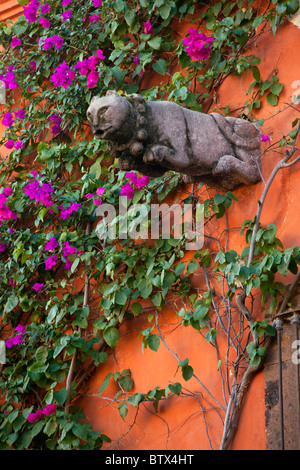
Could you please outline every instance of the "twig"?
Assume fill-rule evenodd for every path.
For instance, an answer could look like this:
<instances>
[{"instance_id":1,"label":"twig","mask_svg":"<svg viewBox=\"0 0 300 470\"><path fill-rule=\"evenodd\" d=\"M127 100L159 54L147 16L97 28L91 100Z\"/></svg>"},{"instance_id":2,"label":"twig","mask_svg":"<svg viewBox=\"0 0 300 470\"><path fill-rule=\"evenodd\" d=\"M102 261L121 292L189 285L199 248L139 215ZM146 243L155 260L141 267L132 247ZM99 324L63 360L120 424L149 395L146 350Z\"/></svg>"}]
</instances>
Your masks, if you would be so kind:
<instances>
[{"instance_id":1,"label":"twig","mask_svg":"<svg viewBox=\"0 0 300 470\"><path fill-rule=\"evenodd\" d=\"M67 397L65 405L65 413L69 413L70 404L71 388L73 377L75 366L76 358L77 354L75 349L75 351L72 358L66 382ZM83 304L83 308L87 306L88 306L89 290L89 277L87 273L85 277L84 297ZM86 229L86 236L90 235L91 231L92 225L90 221L88 221Z\"/></svg>"}]
</instances>

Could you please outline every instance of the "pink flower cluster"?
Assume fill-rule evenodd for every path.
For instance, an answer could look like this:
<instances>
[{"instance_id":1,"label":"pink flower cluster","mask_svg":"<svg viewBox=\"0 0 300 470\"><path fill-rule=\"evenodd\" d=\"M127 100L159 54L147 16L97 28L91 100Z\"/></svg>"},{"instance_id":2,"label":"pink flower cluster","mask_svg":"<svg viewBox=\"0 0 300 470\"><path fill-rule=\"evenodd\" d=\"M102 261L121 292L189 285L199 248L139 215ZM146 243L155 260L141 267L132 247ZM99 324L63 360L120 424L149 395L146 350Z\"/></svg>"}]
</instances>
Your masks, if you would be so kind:
<instances>
[{"instance_id":1,"label":"pink flower cluster","mask_svg":"<svg viewBox=\"0 0 300 470\"><path fill-rule=\"evenodd\" d=\"M36 0L32 0L28 5L29 6L23 6L24 14L25 17L29 23L38 21L37 20L37 16L38 10L40 6L40 2Z\"/></svg>"},{"instance_id":2,"label":"pink flower cluster","mask_svg":"<svg viewBox=\"0 0 300 470\"><path fill-rule=\"evenodd\" d=\"M10 90L15 89L17 86L17 82L16 84L15 77L16 77L13 71L15 66L12 64L8 66L6 75L0 74L0 80L2 80L4 84L4 87L8 88Z\"/></svg>"},{"instance_id":3,"label":"pink flower cluster","mask_svg":"<svg viewBox=\"0 0 300 470\"><path fill-rule=\"evenodd\" d=\"M54 114L49 117L51 118L49 118L53 125L51 129L52 133L55 135L56 135L62 131L60 130L62 130L60 126L62 121L62 119L58 114Z\"/></svg>"},{"instance_id":4,"label":"pink flower cluster","mask_svg":"<svg viewBox=\"0 0 300 470\"><path fill-rule=\"evenodd\" d=\"M3 114L2 124L7 127L11 127L14 123L13 115L9 112L7 112Z\"/></svg>"},{"instance_id":5,"label":"pink flower cluster","mask_svg":"<svg viewBox=\"0 0 300 470\"><path fill-rule=\"evenodd\" d=\"M22 44L22 43L20 39L16 37L14 37L11 42L10 44L12 48L13 49L18 46Z\"/></svg>"},{"instance_id":6,"label":"pink flower cluster","mask_svg":"<svg viewBox=\"0 0 300 470\"><path fill-rule=\"evenodd\" d=\"M5 112L3 116L2 123L4 126L9 127L13 126L14 122L14 118L12 113L8 112ZM25 117L25 110L23 109L21 109L15 112L15 118L24 119Z\"/></svg>"},{"instance_id":7,"label":"pink flower cluster","mask_svg":"<svg viewBox=\"0 0 300 470\"><path fill-rule=\"evenodd\" d=\"M199 61L203 60L207 60L211 52L211 47L214 39L215 38L211 36L207 36L203 33L200 33L192 28L190 28L188 34L189 32L189 38L183 38L183 45L184 45L188 55L193 59Z\"/></svg>"},{"instance_id":8,"label":"pink flower cluster","mask_svg":"<svg viewBox=\"0 0 300 470\"><path fill-rule=\"evenodd\" d=\"M68 257L68 256L76 254L79 256L82 254L81 250L77 250L77 248L70 245L67 241L63 243L62 252L62 256L68 260L65 263L65 269L70 269L73 263ZM45 270L49 270L56 265L59 259L57 255L55 254L48 257L45 262ZM45 246L46 251L50 250L53 251L59 246L59 244L55 237L51 237L48 241ZM41 288L39 283L36 283L33 287L37 292Z\"/></svg>"},{"instance_id":9,"label":"pink flower cluster","mask_svg":"<svg viewBox=\"0 0 300 470\"><path fill-rule=\"evenodd\" d=\"M73 14L71 10L67 10L67 11L60 15L62 19L63 22L72 17Z\"/></svg>"},{"instance_id":10,"label":"pink flower cluster","mask_svg":"<svg viewBox=\"0 0 300 470\"><path fill-rule=\"evenodd\" d=\"M44 283L35 283L32 287L32 289L36 291L37 292L43 288L44 287Z\"/></svg>"},{"instance_id":11,"label":"pink flower cluster","mask_svg":"<svg viewBox=\"0 0 300 470\"><path fill-rule=\"evenodd\" d=\"M60 211L61 209L60 218L63 219L68 219L73 212L78 212L78 210L81 206L82 208L81 204L77 203L73 202L75 203L71 203L69 207L64 208L63 205L59 206Z\"/></svg>"},{"instance_id":12,"label":"pink flower cluster","mask_svg":"<svg viewBox=\"0 0 300 470\"><path fill-rule=\"evenodd\" d=\"M153 34L154 32L152 24L151 25L150 21L148 21L143 23L144 29L144 33L147 34Z\"/></svg>"},{"instance_id":13,"label":"pink flower cluster","mask_svg":"<svg viewBox=\"0 0 300 470\"><path fill-rule=\"evenodd\" d=\"M103 187L99 187L96 191L96 195L98 196L102 196L104 194L105 190L105 188ZM93 202L97 205L101 205L102 203L102 199L98 198L94 198ZM92 199L93 198L93 194L91 193L89 193L84 196L88 199Z\"/></svg>"},{"instance_id":14,"label":"pink flower cluster","mask_svg":"<svg viewBox=\"0 0 300 470\"><path fill-rule=\"evenodd\" d=\"M130 179L131 184L129 182L122 186L120 195L126 197L131 200L134 196L134 189L141 189L148 184L149 184L150 179L148 176L144 175L140 178L133 172L130 172L126 173L126 178Z\"/></svg>"},{"instance_id":15,"label":"pink flower cluster","mask_svg":"<svg viewBox=\"0 0 300 470\"><path fill-rule=\"evenodd\" d=\"M49 37L45 38L42 44L41 44L45 50L47 50L51 48L53 46L55 46L56 49L60 49L62 46L64 41L63 40L60 36L56 35L52 36L54 37Z\"/></svg>"},{"instance_id":16,"label":"pink flower cluster","mask_svg":"<svg viewBox=\"0 0 300 470\"><path fill-rule=\"evenodd\" d=\"M2 221L12 219L12 220L16 220L17 218L17 214L10 210L8 206L6 205L7 197L9 197L12 193L12 189L8 187L4 189L4 190L0 195L0 226L2 222Z\"/></svg>"},{"instance_id":17,"label":"pink flower cluster","mask_svg":"<svg viewBox=\"0 0 300 470\"><path fill-rule=\"evenodd\" d=\"M88 75L87 78L87 86L88 88L92 88L95 86L99 79L99 72L96 71L96 68L101 60L105 59L105 57L102 50L98 49L96 53L96 57L95 55L91 55L89 58L82 61L78 61L76 65L74 67L75 69L80 71L80 75Z\"/></svg>"},{"instance_id":18,"label":"pink flower cluster","mask_svg":"<svg viewBox=\"0 0 300 470\"><path fill-rule=\"evenodd\" d=\"M9 349L18 344L20 344L24 341L23 340L22 336L26 329L26 327L19 324L15 329L14 331L18 333L20 333L15 336L5 341L5 346Z\"/></svg>"},{"instance_id":19,"label":"pink flower cluster","mask_svg":"<svg viewBox=\"0 0 300 470\"><path fill-rule=\"evenodd\" d=\"M15 142L14 141L13 139L9 139L5 145L6 148L9 149L16 148L14 149L18 150L23 147L24 147L25 143L24 142L20 140Z\"/></svg>"},{"instance_id":20,"label":"pink flower cluster","mask_svg":"<svg viewBox=\"0 0 300 470\"><path fill-rule=\"evenodd\" d=\"M270 139L270 137L266 135L261 135L261 142L268 142Z\"/></svg>"},{"instance_id":21,"label":"pink flower cluster","mask_svg":"<svg viewBox=\"0 0 300 470\"><path fill-rule=\"evenodd\" d=\"M53 205L53 200L51 194L55 191L51 183L40 183L37 178L37 174L34 170L31 174L33 175L33 180L29 180L29 181L24 187L24 192L31 200L35 200L36 203L41 202L47 207Z\"/></svg>"},{"instance_id":22,"label":"pink flower cluster","mask_svg":"<svg viewBox=\"0 0 300 470\"><path fill-rule=\"evenodd\" d=\"M44 416L48 416L51 414L57 413L56 412L57 408L56 404L48 404L41 410L37 410L36 412L28 414L27 419L28 422L32 423L43 418Z\"/></svg>"},{"instance_id":23,"label":"pink flower cluster","mask_svg":"<svg viewBox=\"0 0 300 470\"><path fill-rule=\"evenodd\" d=\"M58 66L53 74L50 79L54 85L55 86L63 86L66 90L72 82L76 75L76 73L70 69L70 68L66 63L64 60L63 63Z\"/></svg>"}]
</instances>

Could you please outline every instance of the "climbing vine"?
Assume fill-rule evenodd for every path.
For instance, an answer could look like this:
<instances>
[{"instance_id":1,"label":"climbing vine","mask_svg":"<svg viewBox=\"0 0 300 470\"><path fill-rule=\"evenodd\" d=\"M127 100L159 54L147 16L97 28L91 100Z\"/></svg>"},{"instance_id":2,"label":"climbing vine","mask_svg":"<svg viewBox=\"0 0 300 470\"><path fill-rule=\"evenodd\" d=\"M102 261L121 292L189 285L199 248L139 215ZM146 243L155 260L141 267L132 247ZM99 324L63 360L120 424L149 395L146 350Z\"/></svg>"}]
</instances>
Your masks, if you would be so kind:
<instances>
[{"instance_id":1,"label":"climbing vine","mask_svg":"<svg viewBox=\"0 0 300 470\"><path fill-rule=\"evenodd\" d=\"M258 218L245 221L242 227L246 247L242 253L225 249L217 238L217 254L206 248L197 251L189 261L184 261L186 238L157 239L153 244L146 240L120 239L118 223L114 240L99 237L97 208L109 203L116 208L116 221L120 223L119 200L123 196L130 206L141 202L148 212L152 201L164 202L184 187L180 174L169 172L157 179L119 170L106 141L91 138L85 113L92 97L113 89L124 95L139 93L149 100L161 99L170 100L195 111L208 112L214 109L215 93L228 76L251 72L253 79L240 112L246 118L265 101L275 107L283 87L276 69L263 78L258 57L246 54L248 48L269 28L275 36L280 23L299 9L299 1L271 1L258 10L253 1L135 0L127 2L121 0L18 0L25 13L14 24L9 21L0 24L1 61L0 70L5 98L0 120L5 128L0 144L9 151L0 164L0 270L1 338L6 344L6 363L1 365L0 390L0 449L98 449L111 440L104 430L94 432L75 403L83 383L99 367L107 361L108 353L118 345L120 325L146 312L144 301L150 301L149 326L140 332L141 347L155 351L164 346L170 350L160 327L157 313L170 303L170 293L183 301L181 310L171 305L181 326L197 330L217 349L217 326L234 337L230 345L236 354L232 392L222 404L211 398L225 415L222 449L230 444L232 423L241 397L236 394L236 381L242 364L258 369L267 353L266 338L274 337L274 327L266 321L255 321L245 302L256 288L260 290L263 302L271 297L270 311L277 309L285 285L276 281L276 274L297 274L300 257L300 247L284 249L276 234L276 225L261 226ZM102 396L112 379L120 388L114 398L122 418L126 417L129 405L137 409L145 401L152 402L157 413L160 401L174 395L183 396L187 393L181 382L186 383L193 377L201 383L188 358L181 359L173 352L178 361L177 380L166 387L132 393L134 380L129 369L107 374L98 393ZM186 204L199 202L203 205L206 225L226 216L226 212L237 199L233 193L208 195L205 186L198 184L179 201L184 213ZM277 145L289 151L281 168L291 163L299 128L297 120L292 123L290 135L284 137ZM195 294L190 277L201 266L206 280L201 297ZM220 311L220 304L228 316L235 301L235 311L241 318L239 335ZM217 299L211 283L214 277L223 285L224 295ZM182 38L174 25L183 22L191 26ZM155 77L160 83L149 88L142 86L146 77ZM135 213L128 211L128 225L134 224ZM222 358L218 357L218 368L223 382ZM229 105L221 110L228 116L232 111ZM235 407L228 406L235 399Z\"/></svg>"}]
</instances>

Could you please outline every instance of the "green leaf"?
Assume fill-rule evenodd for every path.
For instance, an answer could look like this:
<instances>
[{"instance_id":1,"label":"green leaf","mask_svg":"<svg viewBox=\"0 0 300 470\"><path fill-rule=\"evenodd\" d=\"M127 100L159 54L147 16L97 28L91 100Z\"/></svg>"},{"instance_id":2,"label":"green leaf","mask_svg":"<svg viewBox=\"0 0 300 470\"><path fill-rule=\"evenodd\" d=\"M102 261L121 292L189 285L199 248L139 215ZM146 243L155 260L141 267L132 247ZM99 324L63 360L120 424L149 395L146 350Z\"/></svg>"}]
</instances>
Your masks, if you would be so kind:
<instances>
[{"instance_id":1,"label":"green leaf","mask_svg":"<svg viewBox=\"0 0 300 470\"><path fill-rule=\"evenodd\" d=\"M159 347L160 343L160 339L158 335L154 334L151 334L147 339L147 343L150 349L154 351L157 351Z\"/></svg>"},{"instance_id":2,"label":"green leaf","mask_svg":"<svg viewBox=\"0 0 300 470\"><path fill-rule=\"evenodd\" d=\"M104 379L99 389L99 392L98 390L99 395L101 395L103 391L107 388L110 382L110 380L113 374L112 373L108 373Z\"/></svg>"},{"instance_id":3,"label":"green leaf","mask_svg":"<svg viewBox=\"0 0 300 470\"><path fill-rule=\"evenodd\" d=\"M18 304L19 300L17 295L11 295L8 299L5 305L4 309L4 313L8 313L14 309Z\"/></svg>"},{"instance_id":4,"label":"green leaf","mask_svg":"<svg viewBox=\"0 0 300 470\"><path fill-rule=\"evenodd\" d=\"M84 423L74 423L73 427L72 428L72 432L74 433L76 437L85 441L87 438L87 431Z\"/></svg>"},{"instance_id":5,"label":"green leaf","mask_svg":"<svg viewBox=\"0 0 300 470\"><path fill-rule=\"evenodd\" d=\"M192 260L188 263L187 268L187 273L190 274L194 273L198 267L198 261L196 260Z\"/></svg>"},{"instance_id":6,"label":"green leaf","mask_svg":"<svg viewBox=\"0 0 300 470\"><path fill-rule=\"evenodd\" d=\"M134 303L131 305L131 309L134 315L136 316L142 313L143 308L141 304L139 303Z\"/></svg>"},{"instance_id":7,"label":"green leaf","mask_svg":"<svg viewBox=\"0 0 300 470\"><path fill-rule=\"evenodd\" d=\"M28 372L35 373L42 373L46 371L48 367L48 364L44 364L43 362L35 362L33 365L28 368Z\"/></svg>"},{"instance_id":8,"label":"green leaf","mask_svg":"<svg viewBox=\"0 0 300 470\"><path fill-rule=\"evenodd\" d=\"M179 396L181 391L182 387L180 383L176 382L177 383L171 384L169 385L168 388L170 391L170 392Z\"/></svg>"},{"instance_id":9,"label":"green leaf","mask_svg":"<svg viewBox=\"0 0 300 470\"><path fill-rule=\"evenodd\" d=\"M163 37L157 36L154 37L147 41L148 45L153 49L158 50L161 48L162 38Z\"/></svg>"},{"instance_id":10,"label":"green leaf","mask_svg":"<svg viewBox=\"0 0 300 470\"><path fill-rule=\"evenodd\" d=\"M122 418L123 419L125 418L128 412L128 409L126 401L124 400L119 406L118 408L120 415Z\"/></svg>"},{"instance_id":11,"label":"green leaf","mask_svg":"<svg viewBox=\"0 0 300 470\"><path fill-rule=\"evenodd\" d=\"M58 391L54 392L54 398L58 403L58 404L62 405L64 404L66 399L67 399L68 394L68 390L67 392L66 388L64 388Z\"/></svg>"},{"instance_id":12,"label":"green leaf","mask_svg":"<svg viewBox=\"0 0 300 470\"><path fill-rule=\"evenodd\" d=\"M186 381L190 380L193 375L193 368L189 365L187 365L182 368L182 375L185 381Z\"/></svg>"},{"instance_id":13,"label":"green leaf","mask_svg":"<svg viewBox=\"0 0 300 470\"><path fill-rule=\"evenodd\" d=\"M157 73L161 75L165 75L167 68L167 63L164 59L160 59L152 65L153 68Z\"/></svg>"},{"instance_id":14,"label":"green leaf","mask_svg":"<svg viewBox=\"0 0 300 470\"><path fill-rule=\"evenodd\" d=\"M125 306L127 301L127 295L123 292L117 292L115 298L115 300L118 305Z\"/></svg>"},{"instance_id":15,"label":"green leaf","mask_svg":"<svg viewBox=\"0 0 300 470\"><path fill-rule=\"evenodd\" d=\"M25 431L21 436L21 440L24 447L24 448L28 448L31 443L32 440L34 436L33 436L31 431Z\"/></svg>"},{"instance_id":16,"label":"green leaf","mask_svg":"<svg viewBox=\"0 0 300 470\"><path fill-rule=\"evenodd\" d=\"M37 422L36 422L31 430L33 437L40 433L40 432L44 426L44 421L42 420Z\"/></svg>"},{"instance_id":17,"label":"green leaf","mask_svg":"<svg viewBox=\"0 0 300 470\"><path fill-rule=\"evenodd\" d=\"M268 103L269 104L273 106L276 106L278 103L278 96L271 92L267 94L266 99Z\"/></svg>"},{"instance_id":18,"label":"green leaf","mask_svg":"<svg viewBox=\"0 0 300 470\"><path fill-rule=\"evenodd\" d=\"M106 343L112 348L113 348L117 345L119 338L119 332L117 328L113 327L108 327L110 328L105 329L103 333L103 337Z\"/></svg>"}]
</instances>

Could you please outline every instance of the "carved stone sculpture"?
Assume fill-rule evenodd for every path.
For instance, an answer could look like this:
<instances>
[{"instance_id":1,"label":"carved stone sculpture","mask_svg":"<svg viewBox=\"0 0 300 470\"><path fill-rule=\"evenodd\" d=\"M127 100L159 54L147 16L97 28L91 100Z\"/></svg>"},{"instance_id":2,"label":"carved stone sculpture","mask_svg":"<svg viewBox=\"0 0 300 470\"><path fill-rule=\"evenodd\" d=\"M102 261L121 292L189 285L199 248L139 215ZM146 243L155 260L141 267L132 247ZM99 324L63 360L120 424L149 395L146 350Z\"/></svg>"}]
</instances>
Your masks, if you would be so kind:
<instances>
[{"instance_id":1,"label":"carved stone sculpture","mask_svg":"<svg viewBox=\"0 0 300 470\"><path fill-rule=\"evenodd\" d=\"M119 159L119 168L126 171L135 170L147 176L162 176L168 169L184 174L186 182L203 182L222 191L231 190L241 185L249 185L257 183L261 179L257 161L260 151L261 134L258 128L254 123L238 118L226 117L216 113L206 114L190 110L168 101L146 101L139 95L120 96L116 91L108 91L105 96L93 98L87 112L88 121L96 138L107 140L110 144L113 155Z\"/></svg>"}]
</instances>

